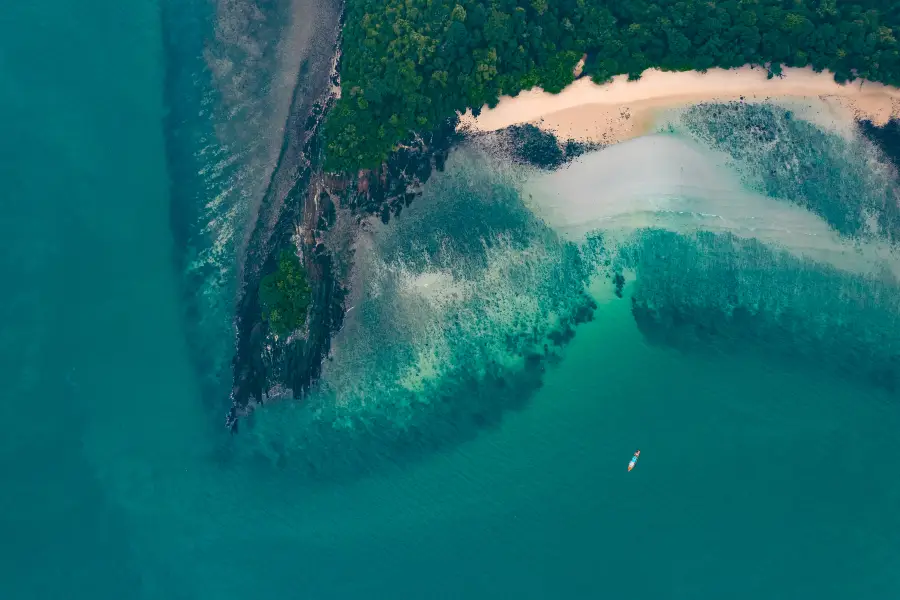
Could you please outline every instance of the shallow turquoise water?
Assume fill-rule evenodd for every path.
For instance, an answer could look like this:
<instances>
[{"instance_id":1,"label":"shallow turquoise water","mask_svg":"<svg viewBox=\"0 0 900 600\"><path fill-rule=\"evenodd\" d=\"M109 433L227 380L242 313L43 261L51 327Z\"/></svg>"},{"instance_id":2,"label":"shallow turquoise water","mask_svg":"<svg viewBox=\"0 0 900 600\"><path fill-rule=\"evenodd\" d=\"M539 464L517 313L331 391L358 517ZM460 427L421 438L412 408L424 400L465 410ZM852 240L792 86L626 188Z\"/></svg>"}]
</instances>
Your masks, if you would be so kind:
<instances>
[{"instance_id":1,"label":"shallow turquoise water","mask_svg":"<svg viewBox=\"0 0 900 600\"><path fill-rule=\"evenodd\" d=\"M200 392L219 367L196 371L185 328L181 264L172 230L164 132L163 53L159 7L152 3L94 3L77 7L14 5L0 23L0 98L7 143L0 144L4 190L0 362L3 376L0 520L0 596L4 598L551 598L891 598L900 593L898 393L875 377L839 374L831 363L785 358L822 339L806 321L782 334L780 355L758 340L744 348L740 328L714 320L722 336L689 338L674 327L650 346L653 323L637 329L630 297L651 306L667 293L718 309L714 285L697 284L703 274L727 272L754 289L734 288L743 303L757 290L774 294L769 308L800 305L788 283L797 282L851 301L827 305L823 322L849 324L842 340L883 335L826 352L837 362L890 360L877 351L896 341L891 287L813 277L792 279L788 258L768 277L764 260L719 264L710 258L699 275L671 258L686 250L661 245L646 249L620 300L602 277L592 283L598 312L545 367L542 380L520 376L521 356L536 344L527 332L579 306L568 294L590 270L568 247L516 209L477 214L481 226L508 230L484 256L470 220L436 201L461 189L476 196L488 189L511 202L507 188L452 169L397 229L378 234L376 262L413 261L397 284L407 319L397 331L381 321L394 353L407 380L430 392L428 356L448 356L439 341L463 327L479 342L453 345L468 371L479 371L481 358L510 362L496 381L450 375L436 387L462 392L435 402L391 407L394 380L376 378L364 350L385 305L363 303L339 345L324 398L372 400L368 382L384 382L384 396L371 414L346 401L369 430L303 429L303 408L271 407L237 440L223 431L221 406L209 406ZM441 231L466 251L431 254L430 264L403 244L433 224L437 213ZM660 264L672 265L673 279L696 285L692 295L659 274ZM210 312L211 331L228 330L228 316ZM444 314L478 316L483 321L446 325ZM643 452L635 472L626 473L626 463L637 447ZM422 291L423 282L441 283L436 297ZM445 299L448 289L465 299L458 307ZM550 318L536 299L553 303ZM394 444L369 441L390 433ZM362 379L362 394L345 393ZM437 410L446 400L460 412ZM504 275L518 278L511 292Z\"/></svg>"},{"instance_id":2,"label":"shallow turquoise water","mask_svg":"<svg viewBox=\"0 0 900 600\"><path fill-rule=\"evenodd\" d=\"M900 490L890 474L897 468L893 436L899 421L887 395L865 392L838 379L743 358L698 360L670 350L648 347L630 322L627 300L609 299L602 303L598 320L581 328L561 366L548 374L544 387L526 410L509 416L500 428L448 453L441 453L402 473L334 490L322 500L304 504L316 531L332 539L317 548L340 566L340 573L315 570L316 559L299 577L312 597L488 597L504 595L528 598L659 598L769 597L878 598L895 591L897 551L893 542L900 523L890 510ZM642 449L641 461L631 474L624 467L636 447Z\"/></svg>"}]
</instances>

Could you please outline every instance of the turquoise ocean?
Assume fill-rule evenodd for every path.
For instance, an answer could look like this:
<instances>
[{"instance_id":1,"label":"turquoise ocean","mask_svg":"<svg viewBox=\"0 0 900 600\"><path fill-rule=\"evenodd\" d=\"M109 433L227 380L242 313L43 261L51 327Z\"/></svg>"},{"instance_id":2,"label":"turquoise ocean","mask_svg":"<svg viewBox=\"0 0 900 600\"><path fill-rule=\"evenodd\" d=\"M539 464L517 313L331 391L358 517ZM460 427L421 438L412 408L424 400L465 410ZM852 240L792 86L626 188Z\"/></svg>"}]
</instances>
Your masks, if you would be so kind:
<instances>
[{"instance_id":1,"label":"turquoise ocean","mask_svg":"<svg viewBox=\"0 0 900 600\"><path fill-rule=\"evenodd\" d=\"M277 171L296 82L325 4L231 0L214 3L88 0L82 3L10 3L0 15L0 182L3 192L0 316L0 416L0 599L386 598L823 599L882 600L900 595L900 321L898 176L890 151L806 106L700 106L670 114L652 135L587 155L552 173L510 161L499 136L464 142L409 209L386 225L372 223L359 234L346 322L311 398L257 408L234 436L225 429L234 338L232 319L246 236L264 183ZM625 467L637 448L642 458L630 474Z\"/></svg>"}]
</instances>

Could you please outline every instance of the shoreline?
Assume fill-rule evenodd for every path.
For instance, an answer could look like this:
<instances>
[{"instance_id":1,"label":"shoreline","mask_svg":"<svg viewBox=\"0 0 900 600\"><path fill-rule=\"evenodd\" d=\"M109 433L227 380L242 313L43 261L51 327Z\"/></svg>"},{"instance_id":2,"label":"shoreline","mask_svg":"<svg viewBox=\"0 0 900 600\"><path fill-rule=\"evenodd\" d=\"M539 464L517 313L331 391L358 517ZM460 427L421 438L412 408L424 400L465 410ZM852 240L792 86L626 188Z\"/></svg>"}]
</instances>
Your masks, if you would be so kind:
<instances>
[{"instance_id":1,"label":"shoreline","mask_svg":"<svg viewBox=\"0 0 900 600\"><path fill-rule=\"evenodd\" d=\"M660 112L705 102L743 101L748 102L820 100L834 120L869 120L883 126L890 118L900 116L900 89L865 80L839 85L828 70L817 73L810 68L785 68L782 76L768 79L765 68L745 66L737 69L711 69L705 73L693 71L671 72L649 69L636 81L629 82L626 75L617 76L610 82L599 85L586 78L578 79L558 94L551 94L538 88L522 92L516 97L503 96L495 108L484 107L476 119L470 109L460 117L460 130L479 132L496 131L517 124L532 124L563 139L594 143L611 144L640 136L648 132Z\"/></svg>"}]
</instances>

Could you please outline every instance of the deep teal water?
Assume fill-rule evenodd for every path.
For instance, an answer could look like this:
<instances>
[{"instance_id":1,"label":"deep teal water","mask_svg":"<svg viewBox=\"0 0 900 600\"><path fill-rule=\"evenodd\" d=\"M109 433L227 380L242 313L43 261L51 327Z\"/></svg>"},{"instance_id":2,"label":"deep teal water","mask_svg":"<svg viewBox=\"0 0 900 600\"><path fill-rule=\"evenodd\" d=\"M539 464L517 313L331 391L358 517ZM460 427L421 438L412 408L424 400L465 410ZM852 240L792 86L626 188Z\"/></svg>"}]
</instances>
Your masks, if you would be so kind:
<instances>
[{"instance_id":1,"label":"deep teal water","mask_svg":"<svg viewBox=\"0 0 900 600\"><path fill-rule=\"evenodd\" d=\"M0 170L2 174L0 374L2 378L0 457L0 597L13 599L386 598L801 598L881 600L900 593L900 461L896 388L897 288L889 276L849 275L716 237L712 241L675 233L641 236L617 258L629 281L618 299L598 263L524 213L507 182L470 174L466 162L434 181L422 202L389 229L373 233L371 264L391 302L363 297L339 344L319 402L339 401L317 422L306 408L285 404L263 410L236 440L223 431L222 406L208 400L229 357L229 269L196 275L184 253L208 266L228 254L203 253L216 237L185 234L203 207L174 203L170 185L198 172L183 166L208 139L171 138L174 113L185 131L205 131L184 121L205 90L183 95L184 107L166 101L174 57L162 41L177 31L178 48L198 71L211 17L206 8L184 4L182 13L150 2L93 2L79 5L9 5L0 19ZM590 286L598 311L551 360L529 362L522 357L550 340L552 325L585 305L574 294L594 266L601 270ZM796 189L766 179L753 190L787 189L826 214L828 185ZM186 281L223 296L196 303ZM228 186L228 165L208 191L212 197ZM637 447L643 457L630 475L624 468ZM839 366L860 363L878 366L849 374ZM384 376L370 371L378 344ZM487 197L478 216L459 210ZM841 347L827 345L829 327L840 333ZM749 330L735 305L753 313ZM178 86L197 81L181 72Z\"/></svg>"},{"instance_id":2,"label":"deep teal water","mask_svg":"<svg viewBox=\"0 0 900 600\"><path fill-rule=\"evenodd\" d=\"M141 572L129 538L128 515L119 501L112 496L101 467L91 455L91 432L107 429L108 407L116 403L140 412L189 382L176 314L161 121L163 115L160 16L152 3L93 2L86 5L20 3L3 8L0 82L4 137L2 145L3 200L3 339L2 350L4 435L2 445L2 596L12 598L86 597L91 598L131 598L141 586ZM119 431L132 440L148 433L139 428Z\"/></svg>"}]
</instances>

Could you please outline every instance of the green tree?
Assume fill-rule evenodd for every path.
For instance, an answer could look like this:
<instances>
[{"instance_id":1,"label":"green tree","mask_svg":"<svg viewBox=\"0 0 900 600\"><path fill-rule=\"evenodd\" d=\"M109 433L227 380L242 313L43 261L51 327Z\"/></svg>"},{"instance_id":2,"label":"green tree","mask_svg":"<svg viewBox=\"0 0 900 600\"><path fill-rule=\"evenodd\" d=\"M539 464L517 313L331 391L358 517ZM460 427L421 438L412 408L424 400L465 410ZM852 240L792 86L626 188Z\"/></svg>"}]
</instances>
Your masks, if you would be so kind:
<instances>
[{"instance_id":1,"label":"green tree","mask_svg":"<svg viewBox=\"0 0 900 600\"><path fill-rule=\"evenodd\" d=\"M545 66L538 71L538 85L550 93L558 93L568 85L574 81L574 69L580 57L577 52L570 51L553 55L547 62Z\"/></svg>"},{"instance_id":2,"label":"green tree","mask_svg":"<svg viewBox=\"0 0 900 600\"><path fill-rule=\"evenodd\" d=\"M839 82L859 76L889 84L900 85L900 10L883 0L731 0L411 0L346 0L341 63L341 96L327 118L324 129L327 170L344 171L378 167L394 150L417 131L432 128L458 111L496 103L501 94L514 95L537 84L554 93L572 81L572 68L580 54L589 54L584 73L599 83L621 73L635 79L649 66L670 70L729 68L746 64L769 65L774 75L782 65L831 69Z\"/></svg>"},{"instance_id":3,"label":"green tree","mask_svg":"<svg viewBox=\"0 0 900 600\"><path fill-rule=\"evenodd\" d=\"M311 289L307 280L306 273L297 256L290 251L283 251L279 256L276 270L263 278L260 284L259 297L263 317L269 324L272 331L280 337L286 336L304 324L311 299Z\"/></svg>"}]
</instances>

